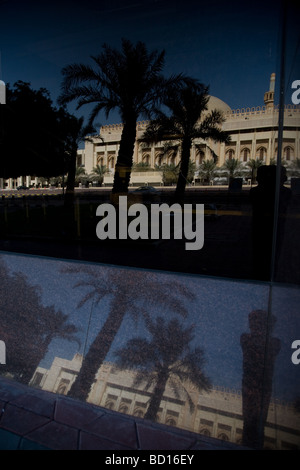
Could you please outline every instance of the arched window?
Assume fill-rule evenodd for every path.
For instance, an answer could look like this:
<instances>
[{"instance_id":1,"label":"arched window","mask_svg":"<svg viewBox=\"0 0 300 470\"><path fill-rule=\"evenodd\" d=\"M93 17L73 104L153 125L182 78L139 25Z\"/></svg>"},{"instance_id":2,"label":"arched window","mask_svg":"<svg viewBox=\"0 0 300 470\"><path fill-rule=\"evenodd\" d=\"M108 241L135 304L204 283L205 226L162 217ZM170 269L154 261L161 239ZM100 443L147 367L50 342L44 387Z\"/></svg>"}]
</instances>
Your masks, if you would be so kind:
<instances>
[{"instance_id":1,"label":"arched window","mask_svg":"<svg viewBox=\"0 0 300 470\"><path fill-rule=\"evenodd\" d=\"M231 149L229 149L226 153L226 157L228 160L232 160L234 157L234 151Z\"/></svg>"},{"instance_id":2,"label":"arched window","mask_svg":"<svg viewBox=\"0 0 300 470\"><path fill-rule=\"evenodd\" d=\"M201 165L205 158L205 153L201 150L199 150L198 153L198 164Z\"/></svg>"},{"instance_id":3,"label":"arched window","mask_svg":"<svg viewBox=\"0 0 300 470\"><path fill-rule=\"evenodd\" d=\"M259 147L257 150L257 158L262 161L265 160L266 155L267 151L265 147Z\"/></svg>"},{"instance_id":4,"label":"arched window","mask_svg":"<svg viewBox=\"0 0 300 470\"><path fill-rule=\"evenodd\" d=\"M211 433L207 428L203 428L200 430L200 434L205 435L203 436L211 437Z\"/></svg>"},{"instance_id":5,"label":"arched window","mask_svg":"<svg viewBox=\"0 0 300 470\"><path fill-rule=\"evenodd\" d=\"M129 409L127 405L123 403L121 403L119 410L119 412L126 414L127 414Z\"/></svg>"},{"instance_id":6,"label":"arched window","mask_svg":"<svg viewBox=\"0 0 300 470\"><path fill-rule=\"evenodd\" d=\"M147 154L143 156L143 163L148 164L146 165L150 165L150 156L151 155Z\"/></svg>"},{"instance_id":7,"label":"arched window","mask_svg":"<svg viewBox=\"0 0 300 470\"><path fill-rule=\"evenodd\" d=\"M166 423L164 424L171 426L176 426L177 423L176 423L175 419L171 417L167 417L166 419Z\"/></svg>"},{"instance_id":8,"label":"arched window","mask_svg":"<svg viewBox=\"0 0 300 470\"><path fill-rule=\"evenodd\" d=\"M110 169L114 169L115 165L115 161L114 157L111 157L109 160L109 165Z\"/></svg>"},{"instance_id":9,"label":"arched window","mask_svg":"<svg viewBox=\"0 0 300 470\"><path fill-rule=\"evenodd\" d=\"M103 156L97 155L97 165L102 166L100 167L104 166L104 160Z\"/></svg>"},{"instance_id":10,"label":"arched window","mask_svg":"<svg viewBox=\"0 0 300 470\"><path fill-rule=\"evenodd\" d=\"M218 435L218 439L220 439L224 441L229 441L229 437L224 433L221 433Z\"/></svg>"},{"instance_id":11,"label":"arched window","mask_svg":"<svg viewBox=\"0 0 300 470\"><path fill-rule=\"evenodd\" d=\"M58 387L57 392L59 394L67 395L68 387L70 383L70 380L66 379L61 379L61 380Z\"/></svg>"},{"instance_id":12,"label":"arched window","mask_svg":"<svg viewBox=\"0 0 300 470\"><path fill-rule=\"evenodd\" d=\"M175 155L173 155L169 157L169 164L171 165L175 165L175 157L176 159Z\"/></svg>"},{"instance_id":13,"label":"arched window","mask_svg":"<svg viewBox=\"0 0 300 470\"><path fill-rule=\"evenodd\" d=\"M115 406L115 405L114 401L113 401L109 399L109 401L108 399L105 403L105 408L113 410Z\"/></svg>"},{"instance_id":14,"label":"arched window","mask_svg":"<svg viewBox=\"0 0 300 470\"><path fill-rule=\"evenodd\" d=\"M163 162L163 154L158 154L155 159L155 163L157 166L161 166Z\"/></svg>"},{"instance_id":15,"label":"arched window","mask_svg":"<svg viewBox=\"0 0 300 470\"><path fill-rule=\"evenodd\" d=\"M242 151L241 158L242 161L247 162L249 160L250 154L250 150L248 148L244 148Z\"/></svg>"},{"instance_id":16,"label":"arched window","mask_svg":"<svg viewBox=\"0 0 300 470\"><path fill-rule=\"evenodd\" d=\"M288 146L284 148L284 156L283 154L284 159L288 161L292 160L293 153L293 149L289 146Z\"/></svg>"},{"instance_id":17,"label":"arched window","mask_svg":"<svg viewBox=\"0 0 300 470\"><path fill-rule=\"evenodd\" d=\"M142 409L138 408L136 408L133 413L133 416L143 418L144 414L144 411Z\"/></svg>"}]
</instances>

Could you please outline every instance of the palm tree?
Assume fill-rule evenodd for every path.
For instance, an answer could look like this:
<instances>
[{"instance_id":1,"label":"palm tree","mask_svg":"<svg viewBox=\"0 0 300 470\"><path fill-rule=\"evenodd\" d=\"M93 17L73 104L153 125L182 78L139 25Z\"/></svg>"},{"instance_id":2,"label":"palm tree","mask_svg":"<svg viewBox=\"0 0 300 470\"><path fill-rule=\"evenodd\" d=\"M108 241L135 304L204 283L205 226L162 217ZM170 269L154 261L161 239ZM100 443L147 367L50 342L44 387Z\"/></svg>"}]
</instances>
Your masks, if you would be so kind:
<instances>
[{"instance_id":1,"label":"palm tree","mask_svg":"<svg viewBox=\"0 0 300 470\"><path fill-rule=\"evenodd\" d=\"M300 170L300 158L297 157L292 163L291 166L292 171L293 169L293 175L299 176Z\"/></svg>"},{"instance_id":2,"label":"palm tree","mask_svg":"<svg viewBox=\"0 0 300 470\"><path fill-rule=\"evenodd\" d=\"M24 274L17 272L9 273L5 261L0 258L0 314L1 318L0 327L0 339L5 341L7 353L7 366L1 365L0 373L9 373L17 380L23 383L28 384L40 362L45 356L52 340L59 338L79 343L77 338L78 328L69 321L69 315L55 309L54 305L48 306L43 305L39 289L30 283Z\"/></svg>"},{"instance_id":3,"label":"palm tree","mask_svg":"<svg viewBox=\"0 0 300 470\"><path fill-rule=\"evenodd\" d=\"M227 159L224 164L224 168L227 172L229 177L229 182L233 177L234 179L235 175L239 174L242 165L240 161L237 159L231 158L233 159Z\"/></svg>"},{"instance_id":4,"label":"palm tree","mask_svg":"<svg viewBox=\"0 0 300 470\"><path fill-rule=\"evenodd\" d=\"M78 167L76 167L75 176L75 183L80 183L85 176L86 178L86 171L84 167L80 166Z\"/></svg>"},{"instance_id":5,"label":"palm tree","mask_svg":"<svg viewBox=\"0 0 300 470\"><path fill-rule=\"evenodd\" d=\"M94 167L92 171L93 172L89 175L89 179L93 181L97 181L100 186L102 185L104 179L104 175L109 171L107 167L103 165L99 165L99 164Z\"/></svg>"},{"instance_id":6,"label":"palm tree","mask_svg":"<svg viewBox=\"0 0 300 470\"><path fill-rule=\"evenodd\" d=\"M257 169L261 166L263 165L263 161L259 159L250 159L246 164L251 170L251 182L252 184L255 182L257 174Z\"/></svg>"},{"instance_id":7,"label":"palm tree","mask_svg":"<svg viewBox=\"0 0 300 470\"><path fill-rule=\"evenodd\" d=\"M83 117L77 119L75 116L67 114L64 109L60 109L60 113L63 113L63 123L65 131L65 156L64 154L66 170L68 175L65 199L65 204L68 210L74 199L74 193L75 183L78 179L78 169L76 168L78 147L80 142L83 141L88 134L94 131L93 127L89 124L85 125Z\"/></svg>"},{"instance_id":8,"label":"palm tree","mask_svg":"<svg viewBox=\"0 0 300 470\"><path fill-rule=\"evenodd\" d=\"M191 148L192 144L195 139L213 139L214 141L229 142L229 137L227 133L221 130L220 126L224 120L222 113L216 110L204 114L207 109L207 104L209 100L208 91L208 87L198 83L193 83L180 88L176 87L170 87L169 91L163 100L163 104L171 111L171 115L159 110L156 111L156 118L150 122L142 138L145 142L159 142L167 139L172 140L179 141L181 145L181 157L180 170L175 195L177 200L181 202L183 199L187 180L189 165Z\"/></svg>"},{"instance_id":9,"label":"palm tree","mask_svg":"<svg viewBox=\"0 0 300 470\"><path fill-rule=\"evenodd\" d=\"M123 128L115 171L113 193L127 193L133 160L133 152L136 135L136 122L140 116L150 117L151 108L159 103L167 87L172 83L179 83L183 80L181 76L165 79L161 73L164 65L165 52L149 52L145 44L139 41L135 45L123 38L121 51L104 44L102 53L92 58L96 67L80 64L67 65L62 71L64 78L62 85L62 94L58 102L64 104L78 99L78 108L87 104L95 104L90 116L90 124L100 111L104 111L107 118L112 110L117 109L123 122Z\"/></svg>"},{"instance_id":10,"label":"palm tree","mask_svg":"<svg viewBox=\"0 0 300 470\"><path fill-rule=\"evenodd\" d=\"M216 171L216 162L212 159L208 160L204 160L201 164L199 170L199 174L204 177L204 178L209 184L211 180L214 176Z\"/></svg>"},{"instance_id":11,"label":"palm tree","mask_svg":"<svg viewBox=\"0 0 300 470\"><path fill-rule=\"evenodd\" d=\"M148 307L152 305L171 310L183 316L187 316L187 309L182 301L183 297L191 301L195 296L184 286L177 282L162 281L161 275L154 273L146 273L135 270L128 271L123 269L106 268L105 270L94 269L88 266L78 267L68 267L63 272L87 274L87 281L81 281L73 287L86 286L91 289L83 298L78 307L93 299L93 305L97 305L105 297L111 297L110 309L106 319L101 329L96 336L84 357L80 371L69 392L71 396L81 399L86 400L98 370L106 357L127 313L132 314L135 320L145 313L144 304Z\"/></svg>"},{"instance_id":12,"label":"palm tree","mask_svg":"<svg viewBox=\"0 0 300 470\"><path fill-rule=\"evenodd\" d=\"M204 352L198 347L191 349L190 344L194 337L193 333L194 329L193 325L186 328L176 318L171 320L167 323L162 317L158 317L153 320L148 315L146 323L146 327L152 336L150 340L144 338L136 337L129 340L126 346L117 351L117 366L123 369L131 369L136 371L136 375L133 386L138 386L145 382L145 390L149 390L152 386L153 390L145 417L146 419L157 420L158 411L168 382L176 395L179 399L179 390L183 390L188 400L191 413L194 408L194 403L184 385L189 382L196 386L198 390L209 390L211 386L210 381L203 371L204 361Z\"/></svg>"}]
</instances>

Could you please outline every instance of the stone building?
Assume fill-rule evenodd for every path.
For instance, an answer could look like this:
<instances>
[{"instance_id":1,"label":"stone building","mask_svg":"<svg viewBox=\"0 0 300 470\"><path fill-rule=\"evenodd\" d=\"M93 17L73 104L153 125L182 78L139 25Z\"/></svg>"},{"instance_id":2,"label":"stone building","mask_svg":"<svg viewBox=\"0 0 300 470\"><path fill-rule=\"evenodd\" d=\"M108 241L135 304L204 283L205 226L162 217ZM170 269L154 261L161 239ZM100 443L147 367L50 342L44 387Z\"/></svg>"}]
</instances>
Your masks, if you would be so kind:
<instances>
[{"instance_id":1,"label":"stone building","mask_svg":"<svg viewBox=\"0 0 300 470\"><path fill-rule=\"evenodd\" d=\"M224 101L211 95L208 104L208 112L214 109L220 110L224 114L225 121L222 126L223 130L227 131L231 137L231 142L227 144L208 141L194 140L191 151L191 161L195 163L196 169L205 160L216 159L218 168L223 166L226 160L234 158L245 164L252 159L259 159L265 164L269 164L276 159L278 148L278 128L279 108L274 104L275 74L271 74L269 90L264 94L264 106L233 110ZM83 166L87 173L91 173L96 165L105 166L109 171L104 180L105 185L112 185L115 166L117 159L123 125L121 124L101 126L100 133L101 138L95 138L86 142L84 149L80 150L78 154L78 164ZM137 138L134 149L133 163L146 163L152 168L166 164L178 164L180 159L179 148L168 152L164 152L164 142L145 147L139 140L142 136L147 126L147 121L137 122ZM300 143L300 107L291 104L285 106L284 121L282 159L289 164L299 157ZM156 172L139 173L133 172L131 176L131 184L162 184L161 175Z\"/></svg>"},{"instance_id":2,"label":"stone building","mask_svg":"<svg viewBox=\"0 0 300 470\"><path fill-rule=\"evenodd\" d=\"M159 410L159 422L201 434L232 442L241 443L243 426L242 405L242 398L240 390L232 390L216 386L209 392L200 392L188 382L185 386L196 406L192 412L186 399L183 395L178 398L170 386L166 388ZM90 403L123 413L142 418L145 414L151 394L151 390L145 391L142 385L138 387L133 386L134 375L132 371L117 369L113 363L107 362L100 367L88 399ZM296 413L292 405L273 400L270 405L265 432L264 447L271 449L300 449L300 414ZM70 389L81 366L82 358L81 354L76 354L71 361L56 356L49 369L38 367L29 385L52 392L66 395Z\"/></svg>"},{"instance_id":3,"label":"stone building","mask_svg":"<svg viewBox=\"0 0 300 470\"><path fill-rule=\"evenodd\" d=\"M253 159L260 159L264 164L269 164L276 159L278 150L278 132L279 106L274 104L275 74L271 74L269 90L264 93L264 106L248 107L234 110L227 104L219 98L211 96L208 103L208 112L214 109L220 110L224 114L225 121L222 126L223 130L228 132L231 137L231 142L227 144L208 141L194 140L191 151L191 161L195 163L196 172L202 162L211 159L215 159L219 168L223 166L226 160L237 159L247 168L246 163ZM78 150L77 165L83 167L88 175L92 173L94 168L98 165L105 167L108 171L104 178L104 186L111 186L113 182L113 176L118 154L123 126L122 124L111 124L102 126L99 133L100 137L92 137L87 140L83 149ZM137 125L137 138L134 148L133 163L147 163L153 170L164 164L179 164L180 154L178 147L165 153L164 142L147 146L139 141L147 127L147 121L139 121ZM300 156L300 105L287 104L284 110L284 119L282 160L290 164ZM162 185L162 175L160 171L135 172L131 174L131 185L136 186L143 184L156 185ZM29 186L36 185L37 179L28 175L4 181L0 178L0 188L14 188L23 184Z\"/></svg>"}]
</instances>

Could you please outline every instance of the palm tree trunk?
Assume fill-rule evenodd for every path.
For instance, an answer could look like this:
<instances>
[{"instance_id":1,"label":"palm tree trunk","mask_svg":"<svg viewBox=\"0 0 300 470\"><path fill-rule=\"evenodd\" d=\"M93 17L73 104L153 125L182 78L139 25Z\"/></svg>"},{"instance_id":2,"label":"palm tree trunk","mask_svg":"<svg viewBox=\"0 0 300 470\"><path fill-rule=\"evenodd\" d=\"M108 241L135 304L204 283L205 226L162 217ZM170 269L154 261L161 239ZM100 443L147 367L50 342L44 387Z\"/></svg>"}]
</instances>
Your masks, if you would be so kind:
<instances>
[{"instance_id":1,"label":"palm tree trunk","mask_svg":"<svg viewBox=\"0 0 300 470\"><path fill-rule=\"evenodd\" d=\"M130 181L131 172L133 161L133 157L134 147L136 136L136 117L128 119L123 128L120 145L117 163L115 169L114 182L113 186L112 193L127 193Z\"/></svg>"},{"instance_id":2,"label":"palm tree trunk","mask_svg":"<svg viewBox=\"0 0 300 470\"><path fill-rule=\"evenodd\" d=\"M73 397L82 400L87 400L91 387L95 381L95 376L106 357L117 334L127 310L127 304L118 295L114 300L106 321L91 345L83 360L79 373L68 394Z\"/></svg>"},{"instance_id":3,"label":"palm tree trunk","mask_svg":"<svg viewBox=\"0 0 300 470\"><path fill-rule=\"evenodd\" d=\"M168 368L164 368L159 371L155 388L152 396L146 413L144 417L146 419L153 420L151 421L155 421L157 420L157 416L159 409L160 404L162 400L166 385L168 378Z\"/></svg>"},{"instance_id":4,"label":"palm tree trunk","mask_svg":"<svg viewBox=\"0 0 300 470\"><path fill-rule=\"evenodd\" d=\"M70 204L72 204L74 196L75 181L76 173L76 168L77 150L77 146L72 152L71 157L70 155L70 160L67 171L68 171L67 188L66 186L65 204L66 206Z\"/></svg>"},{"instance_id":5,"label":"palm tree trunk","mask_svg":"<svg viewBox=\"0 0 300 470\"><path fill-rule=\"evenodd\" d=\"M176 202L183 203L188 173L190 156L191 142L190 138L185 138L187 139L183 139L182 145L181 158L180 171L178 179L177 184L175 195Z\"/></svg>"},{"instance_id":6,"label":"palm tree trunk","mask_svg":"<svg viewBox=\"0 0 300 470\"><path fill-rule=\"evenodd\" d=\"M68 236L73 236L76 232L74 212L74 192L75 184L76 166L77 150L77 146L75 151L74 149L70 155L70 159L67 170L68 171L68 175L66 191L64 197L64 233Z\"/></svg>"}]
</instances>

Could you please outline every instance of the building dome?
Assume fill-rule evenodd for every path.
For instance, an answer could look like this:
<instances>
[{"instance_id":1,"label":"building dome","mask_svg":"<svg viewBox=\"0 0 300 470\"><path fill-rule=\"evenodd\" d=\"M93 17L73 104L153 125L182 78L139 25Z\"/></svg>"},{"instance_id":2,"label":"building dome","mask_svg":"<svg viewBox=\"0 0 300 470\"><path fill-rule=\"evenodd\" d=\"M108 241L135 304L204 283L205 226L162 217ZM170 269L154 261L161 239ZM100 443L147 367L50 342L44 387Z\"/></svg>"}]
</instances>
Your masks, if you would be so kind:
<instances>
[{"instance_id":1,"label":"building dome","mask_svg":"<svg viewBox=\"0 0 300 470\"><path fill-rule=\"evenodd\" d=\"M209 97L208 106L208 110L206 111L210 112L215 109L224 113L232 111L231 110L231 108L223 101L216 97L212 96Z\"/></svg>"}]
</instances>

